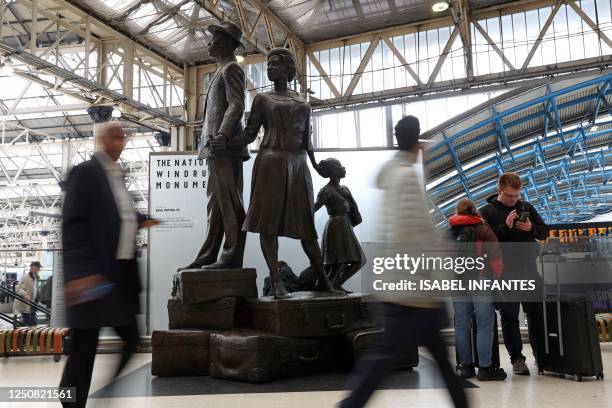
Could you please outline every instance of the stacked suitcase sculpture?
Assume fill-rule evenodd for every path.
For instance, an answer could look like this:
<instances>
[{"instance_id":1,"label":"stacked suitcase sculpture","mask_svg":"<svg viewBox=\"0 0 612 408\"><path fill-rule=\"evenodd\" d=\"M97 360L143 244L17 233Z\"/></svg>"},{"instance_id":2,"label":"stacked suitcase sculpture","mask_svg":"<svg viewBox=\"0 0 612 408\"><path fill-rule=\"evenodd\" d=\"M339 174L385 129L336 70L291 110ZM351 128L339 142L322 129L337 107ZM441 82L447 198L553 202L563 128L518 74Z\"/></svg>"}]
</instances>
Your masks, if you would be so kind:
<instances>
[{"instance_id":1,"label":"stacked suitcase sculpture","mask_svg":"<svg viewBox=\"0 0 612 408\"><path fill-rule=\"evenodd\" d=\"M210 338L211 333L219 332L236 327L237 308L239 300L257 297L256 274L255 269L238 268L234 269L214 269L206 270L198 269L178 271L175 275L172 296L168 301L169 331L154 331L151 339L153 351L152 364L152 374L159 376L175 376L208 375L209 366Z\"/></svg>"},{"instance_id":2,"label":"stacked suitcase sculpture","mask_svg":"<svg viewBox=\"0 0 612 408\"><path fill-rule=\"evenodd\" d=\"M380 338L381 329L373 330L375 323L371 308L361 295L314 292L293 292L291 298L278 300L271 297L257 297L255 269L184 270L176 273L172 299L168 301L169 330L153 332L152 341L153 353L152 374L160 376L210 375L210 377L259 383L276 379L324 371L341 366L339 350L348 350L347 343L356 346L354 353L358 355L365 339ZM418 362L416 347L404 366L414 367Z\"/></svg>"}]
</instances>

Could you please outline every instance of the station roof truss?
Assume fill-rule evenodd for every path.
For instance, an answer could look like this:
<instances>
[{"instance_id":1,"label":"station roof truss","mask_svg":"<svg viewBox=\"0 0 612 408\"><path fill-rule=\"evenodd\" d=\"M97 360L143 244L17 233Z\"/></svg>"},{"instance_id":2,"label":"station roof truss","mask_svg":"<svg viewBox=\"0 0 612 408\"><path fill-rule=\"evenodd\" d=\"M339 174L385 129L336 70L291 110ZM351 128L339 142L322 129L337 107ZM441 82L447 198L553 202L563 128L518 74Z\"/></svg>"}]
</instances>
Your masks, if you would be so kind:
<instances>
[{"instance_id":1,"label":"station roof truss","mask_svg":"<svg viewBox=\"0 0 612 408\"><path fill-rule=\"evenodd\" d=\"M207 52L211 38L206 28L222 20L231 20L243 28L244 39L238 53L245 58L245 68L264 63L267 50L281 45L295 51L300 91L307 92L315 110L361 107L365 105L401 103L421 98L529 85L531 92L542 91L531 99L558 94L558 84L546 85L552 76L565 75L565 80L576 84L606 72L612 59L612 21L604 21L604 15L580 0L450 0L450 10L436 14L430 9L434 1L407 0L0 0L0 63L12 62L13 75L0 75L0 221L0 248L22 241L41 242L56 236L57 219L31 214L59 209L59 184L69 167L91 155L94 127L86 109L98 105L118 107L137 135L124 164L136 203L146 209L147 187L144 172L149 152L160 148L153 135L158 132L174 132L182 150L193 148L204 94L204 73L215 71L214 61ZM446 176L451 182L447 189L432 187L432 202L441 218L449 214L448 202L463 192L474 197L485 193L472 185L477 180L489 183L501 169L534 167L529 176L538 187L523 191L550 220L580 219L603 210L609 196L606 178L610 157L600 151L608 134L597 134L607 130L608 89L604 89L600 102L577 103L572 109L596 110L597 131L585 125L577 128L579 112L570 118L568 102L556 97L547 99L546 114L521 126L536 126L527 134L515 134L507 116L492 125L499 136L499 168L486 170L472 178L473 172L496 154L483 138L480 156L460 144L445 152L444 147L428 166L432 183ZM547 62L542 51L561 38L594 39L590 54ZM539 29L524 26L525 38L503 38L503 22L518 15L526 21L529 12ZM250 98L269 85L248 76L249 72L263 73L262 68L246 70ZM413 49L431 48L436 56L412 56L406 50L409 38L424 42ZM557 28L556 18L573 16L578 33ZM359 48L347 64L331 60L352 47ZM555 169L568 176L545 188L543 183ZM481 73L483 54L498 67ZM506 105L502 101L486 114L503 115ZM377 72L393 73L395 80L374 80ZM566 198L577 205L571 208L561 202ZM578 153L560 153L571 145ZM586 215L571 214L577 208L584 209Z\"/></svg>"},{"instance_id":2,"label":"station roof truss","mask_svg":"<svg viewBox=\"0 0 612 408\"><path fill-rule=\"evenodd\" d=\"M610 108L612 101L612 72L584 80L570 79L547 84L534 88L522 88L488 102L423 134L423 138L429 147L425 163L430 199L440 223L454 213L456 201L463 196L472 199L480 206L485 204L487 197L497 192L497 178L505 172L517 172L523 181L522 196L534 205L548 223L566 223L584 221L612 210L612 118Z\"/></svg>"}]
</instances>

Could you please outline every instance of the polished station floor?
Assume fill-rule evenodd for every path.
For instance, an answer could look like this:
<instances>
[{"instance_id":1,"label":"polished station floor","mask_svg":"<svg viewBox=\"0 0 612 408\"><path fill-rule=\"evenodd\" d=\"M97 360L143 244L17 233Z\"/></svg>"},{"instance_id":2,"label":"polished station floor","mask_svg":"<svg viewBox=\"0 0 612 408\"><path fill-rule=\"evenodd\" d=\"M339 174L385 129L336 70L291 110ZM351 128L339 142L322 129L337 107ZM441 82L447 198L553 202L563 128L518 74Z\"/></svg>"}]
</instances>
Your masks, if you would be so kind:
<instances>
[{"instance_id":1,"label":"polished station floor","mask_svg":"<svg viewBox=\"0 0 612 408\"><path fill-rule=\"evenodd\" d=\"M344 395L345 373L334 373L297 378L256 385L216 380L206 377L158 378L150 376L151 354L141 352L132 360L125 373L113 383L109 383L118 356L110 354L97 355L90 399L87 407L132 408L180 408L280 408L333 407ZM472 407L493 408L500 407L543 408L612 407L612 343L601 343L606 380L585 379L582 383L569 378L559 378L553 375L538 376L532 359L527 360L533 375L527 377L510 375L505 382L481 382L474 380L466 383L466 388ZM415 370L394 373L375 396L367 407L450 407L449 402L440 377L425 351L421 349L421 364ZM0 387L21 386L53 386L58 384L64 362L55 363L51 356L40 357L14 357L0 359ZM0 407L60 407L59 403L4 403ZM500 352L504 367L510 373L510 367L502 344ZM526 346L526 355L531 356L530 349Z\"/></svg>"}]
</instances>

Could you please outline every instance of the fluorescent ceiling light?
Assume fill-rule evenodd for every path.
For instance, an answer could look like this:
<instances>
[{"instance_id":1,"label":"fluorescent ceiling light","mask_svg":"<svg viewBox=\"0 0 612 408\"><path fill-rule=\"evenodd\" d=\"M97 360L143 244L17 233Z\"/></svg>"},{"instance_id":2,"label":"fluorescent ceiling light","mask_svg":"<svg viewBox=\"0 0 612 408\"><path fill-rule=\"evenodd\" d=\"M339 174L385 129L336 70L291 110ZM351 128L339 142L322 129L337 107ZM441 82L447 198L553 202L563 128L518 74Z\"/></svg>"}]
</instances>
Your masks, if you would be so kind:
<instances>
[{"instance_id":1,"label":"fluorescent ceiling light","mask_svg":"<svg viewBox=\"0 0 612 408\"><path fill-rule=\"evenodd\" d=\"M441 12L446 11L449 7L449 6L448 2L444 1L438 1L432 5L432 10L435 12Z\"/></svg>"}]
</instances>

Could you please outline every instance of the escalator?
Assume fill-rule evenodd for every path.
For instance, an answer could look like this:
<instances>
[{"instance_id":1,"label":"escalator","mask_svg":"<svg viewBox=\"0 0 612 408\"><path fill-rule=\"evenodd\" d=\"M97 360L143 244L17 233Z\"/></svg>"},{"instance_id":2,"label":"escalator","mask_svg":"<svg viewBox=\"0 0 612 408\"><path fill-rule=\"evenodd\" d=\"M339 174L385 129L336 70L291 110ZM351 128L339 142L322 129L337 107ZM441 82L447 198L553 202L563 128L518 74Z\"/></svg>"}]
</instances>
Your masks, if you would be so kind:
<instances>
[{"instance_id":1,"label":"escalator","mask_svg":"<svg viewBox=\"0 0 612 408\"><path fill-rule=\"evenodd\" d=\"M20 301L30 306L32 311L38 313L43 313L50 320L51 312L49 309L42 305L27 299L26 299L13 290L6 287L0 284L0 293L6 297L15 301ZM0 313L0 319L10 324L15 328L27 326L15 316L12 316L6 313Z\"/></svg>"}]
</instances>

